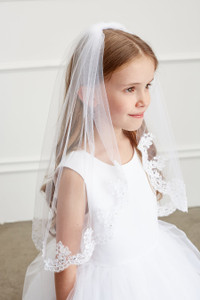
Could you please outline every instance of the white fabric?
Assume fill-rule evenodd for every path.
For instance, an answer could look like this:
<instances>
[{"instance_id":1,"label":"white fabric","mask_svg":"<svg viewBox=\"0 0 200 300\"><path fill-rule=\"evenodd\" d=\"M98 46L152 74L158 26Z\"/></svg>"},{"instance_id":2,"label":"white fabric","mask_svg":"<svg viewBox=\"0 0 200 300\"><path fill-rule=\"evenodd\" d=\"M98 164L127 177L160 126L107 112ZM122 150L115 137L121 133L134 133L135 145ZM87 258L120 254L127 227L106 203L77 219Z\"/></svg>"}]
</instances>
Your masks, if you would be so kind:
<instances>
[{"instance_id":1,"label":"white fabric","mask_svg":"<svg viewBox=\"0 0 200 300\"><path fill-rule=\"evenodd\" d=\"M140 38L140 43L136 43L139 38L125 29L122 25L115 23L100 23L94 25L78 37L72 51L72 55L67 54L63 61L65 66L67 62L67 68L61 68L51 102L44 138L36 188L35 206L32 230L32 239L37 249L42 251L46 269L59 272L72 263L77 264L84 263L90 258L96 243L100 244L110 240L114 229L114 220L118 213L127 201L127 183L121 163L121 155L111 116L104 79L104 55L106 51L105 38L107 29L118 33L117 40L121 37L117 29L129 35L124 43L128 45L133 38L132 44L133 54L145 43ZM141 125L130 127L128 132L134 134L134 145L141 143L139 150L143 152L144 168L152 182L153 187L162 194L162 198L159 202L159 216L168 215L177 209L188 212L186 193L172 132L168 121L166 109L164 103L158 75L156 70L151 88L147 91L151 99L151 103L144 115L144 119ZM86 196L80 197L80 205L75 206L75 197L70 180L66 180L65 187L65 193L58 197L63 176L63 168L58 166L65 155L69 154L74 150L80 150L89 151L95 161L95 156L99 154L107 161L116 166L114 190L118 195L106 216L104 211L98 211L98 217L106 231L106 236L101 235L95 242L92 238L93 233L97 236L92 225L96 217L92 212L93 203L87 202ZM88 165L87 160L83 160L79 163L90 181L91 193L96 194L92 181L96 174L92 163ZM68 229L77 226L72 221L75 213L81 211L79 218L79 230L75 230L69 234ZM57 242L51 255L47 250L47 245L52 236L56 236ZM88 222L83 229L81 223L84 216L83 206L87 203L88 209ZM162 171L164 182L158 174L162 168L162 159L166 159L167 163ZM82 233L87 245L82 252L80 246ZM153 132L155 139L153 145L148 132ZM56 251L60 252L58 261L53 261ZM45 161L49 162L46 169L43 165ZM119 61L116 53L113 61ZM145 52L146 44L141 51ZM72 249L74 255L69 256ZM160 157L157 164L157 155ZM118 42L115 47L119 49ZM135 58L140 55L140 50ZM43 184L42 192L39 191ZM66 263L64 258L69 259ZM155 56L151 50L151 55ZM147 134L143 140L143 135Z\"/></svg>"},{"instance_id":2,"label":"white fabric","mask_svg":"<svg viewBox=\"0 0 200 300\"><path fill-rule=\"evenodd\" d=\"M184 232L172 224L157 219L158 209L156 196L150 185L136 149L133 158L127 163L122 166L128 182L128 202L126 206L122 207L116 220L114 236L110 241L95 248L89 261L78 266L76 283L67 300L149 300L200 300L200 253ZM93 161L92 155L84 151L77 151L72 153L70 160L67 156L62 162L63 166L71 168L83 176L86 186L89 200L93 205L91 211L93 215L98 214L102 210L109 210L109 207L115 199L116 194L110 197L116 177L115 171L117 166L110 165L101 161L97 158ZM45 271L41 252L28 267L24 283L23 300L55 300L54 277L53 272ZM96 176L93 181L86 177L79 162L83 159L94 164ZM107 228L100 227L97 218L93 217L95 232L105 236ZM49 252L55 247L55 239L48 244ZM95 189L95 196L91 193ZM90 186L92 181L94 186ZM87 213L84 218L87 219Z\"/></svg>"}]
</instances>

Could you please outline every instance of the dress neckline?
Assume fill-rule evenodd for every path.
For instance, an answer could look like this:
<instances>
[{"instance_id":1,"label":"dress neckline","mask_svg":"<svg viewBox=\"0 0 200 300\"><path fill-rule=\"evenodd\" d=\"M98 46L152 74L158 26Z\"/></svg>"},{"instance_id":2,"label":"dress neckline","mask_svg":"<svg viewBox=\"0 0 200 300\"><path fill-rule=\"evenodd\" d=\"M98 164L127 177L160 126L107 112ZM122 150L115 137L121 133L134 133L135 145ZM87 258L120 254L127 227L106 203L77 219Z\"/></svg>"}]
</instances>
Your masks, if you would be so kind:
<instances>
[{"instance_id":1,"label":"dress neckline","mask_svg":"<svg viewBox=\"0 0 200 300\"><path fill-rule=\"evenodd\" d=\"M91 156L93 157L95 162L98 164L104 166L102 165L109 167L109 168L113 168L117 166L118 165L119 167L120 165L118 162L116 162L116 165L112 165L102 161L102 160L99 159L94 156L93 156L88 152L84 150L77 150L86 153L86 156L87 154L90 158ZM135 158L136 160L138 155L136 149L134 149L134 152L132 158L126 163L121 165L121 166L121 167L125 168L129 166L130 165L132 165L135 160Z\"/></svg>"}]
</instances>

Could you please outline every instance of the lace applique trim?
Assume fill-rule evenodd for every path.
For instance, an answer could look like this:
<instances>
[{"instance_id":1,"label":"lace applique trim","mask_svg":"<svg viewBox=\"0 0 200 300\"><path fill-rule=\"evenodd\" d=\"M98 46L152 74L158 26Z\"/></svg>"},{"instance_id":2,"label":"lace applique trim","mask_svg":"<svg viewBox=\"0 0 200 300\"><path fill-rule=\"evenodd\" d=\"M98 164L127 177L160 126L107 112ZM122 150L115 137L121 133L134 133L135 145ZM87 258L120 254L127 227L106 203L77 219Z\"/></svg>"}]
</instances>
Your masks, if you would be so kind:
<instances>
[{"instance_id":1,"label":"lace applique trim","mask_svg":"<svg viewBox=\"0 0 200 300\"><path fill-rule=\"evenodd\" d=\"M56 272L60 272L67 268L70 265L79 265L84 263L88 261L92 255L93 252L95 247L95 242L92 237L93 231L92 227L88 227L85 231L83 235L83 238L84 248L82 252L75 255L71 255L71 252L67 246L64 246L62 242L60 240L56 245L56 258L54 259L44 259L44 263L45 263L44 269L47 270Z\"/></svg>"},{"instance_id":2,"label":"lace applique trim","mask_svg":"<svg viewBox=\"0 0 200 300\"><path fill-rule=\"evenodd\" d=\"M43 247L43 243L41 237L41 229L43 225L43 221L41 219L37 218L33 218L32 225L32 239L34 243L36 248L37 248L37 250L41 251Z\"/></svg>"},{"instance_id":3,"label":"lace applique trim","mask_svg":"<svg viewBox=\"0 0 200 300\"><path fill-rule=\"evenodd\" d=\"M150 133L144 133L140 140L140 141L137 147L142 153L142 161L144 169L148 175L152 185L155 189L162 193L171 197L171 201L163 205L158 205L158 216L165 216L173 212L178 208L183 211L187 211L187 200L185 192L185 185L183 181L179 179L175 178L168 182L164 180L158 170L162 170L166 163L167 159L164 159L160 156L155 156L152 160L148 160L148 154L147 149L152 145L153 141L153 134L149 132ZM178 204L176 207L174 203Z\"/></svg>"},{"instance_id":4,"label":"lace applique trim","mask_svg":"<svg viewBox=\"0 0 200 300\"><path fill-rule=\"evenodd\" d=\"M173 213L176 209L176 208L172 202L168 202L163 205L162 206L158 200L157 202L158 216L163 217L163 216L167 216Z\"/></svg>"}]
</instances>

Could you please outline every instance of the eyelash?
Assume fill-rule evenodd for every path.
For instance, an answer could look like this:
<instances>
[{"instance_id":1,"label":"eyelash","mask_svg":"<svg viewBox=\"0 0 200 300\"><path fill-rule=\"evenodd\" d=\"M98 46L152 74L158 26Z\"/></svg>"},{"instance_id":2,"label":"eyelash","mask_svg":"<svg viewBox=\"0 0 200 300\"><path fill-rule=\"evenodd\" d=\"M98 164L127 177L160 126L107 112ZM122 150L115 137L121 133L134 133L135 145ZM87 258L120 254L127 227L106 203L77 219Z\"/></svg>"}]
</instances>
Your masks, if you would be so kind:
<instances>
[{"instance_id":1,"label":"eyelash","mask_svg":"<svg viewBox=\"0 0 200 300\"><path fill-rule=\"evenodd\" d=\"M130 88L132 93L132 89L135 87L131 87L125 90L129 92ZM150 82L148 85L147 83L148 88L147 89L152 85Z\"/></svg>"}]
</instances>

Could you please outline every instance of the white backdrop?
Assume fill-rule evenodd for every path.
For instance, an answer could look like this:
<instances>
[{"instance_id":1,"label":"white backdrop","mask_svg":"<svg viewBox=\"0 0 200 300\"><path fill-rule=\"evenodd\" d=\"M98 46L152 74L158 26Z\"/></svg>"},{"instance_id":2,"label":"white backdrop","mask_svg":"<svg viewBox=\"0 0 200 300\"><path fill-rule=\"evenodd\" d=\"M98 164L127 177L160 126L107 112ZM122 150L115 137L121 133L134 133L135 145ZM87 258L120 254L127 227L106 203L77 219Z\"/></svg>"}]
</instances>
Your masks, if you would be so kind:
<instances>
[{"instance_id":1,"label":"white backdrop","mask_svg":"<svg viewBox=\"0 0 200 300\"><path fill-rule=\"evenodd\" d=\"M0 109L0 134L1 138L0 157L0 223L32 219L35 190L36 172L41 149L43 133L53 86L59 63L65 49L79 32L93 23L115 21L123 24L150 44L158 57L160 64L161 81L172 122L184 177L190 206L200 206L199 186L200 154L200 123L199 119L200 103L200 87L199 83L200 63L200 21L199 17L200 5L200 0L136 0L125 0L121 1L105 0L71 0L61 1L57 0L9 1L0 1Z\"/></svg>"}]
</instances>

